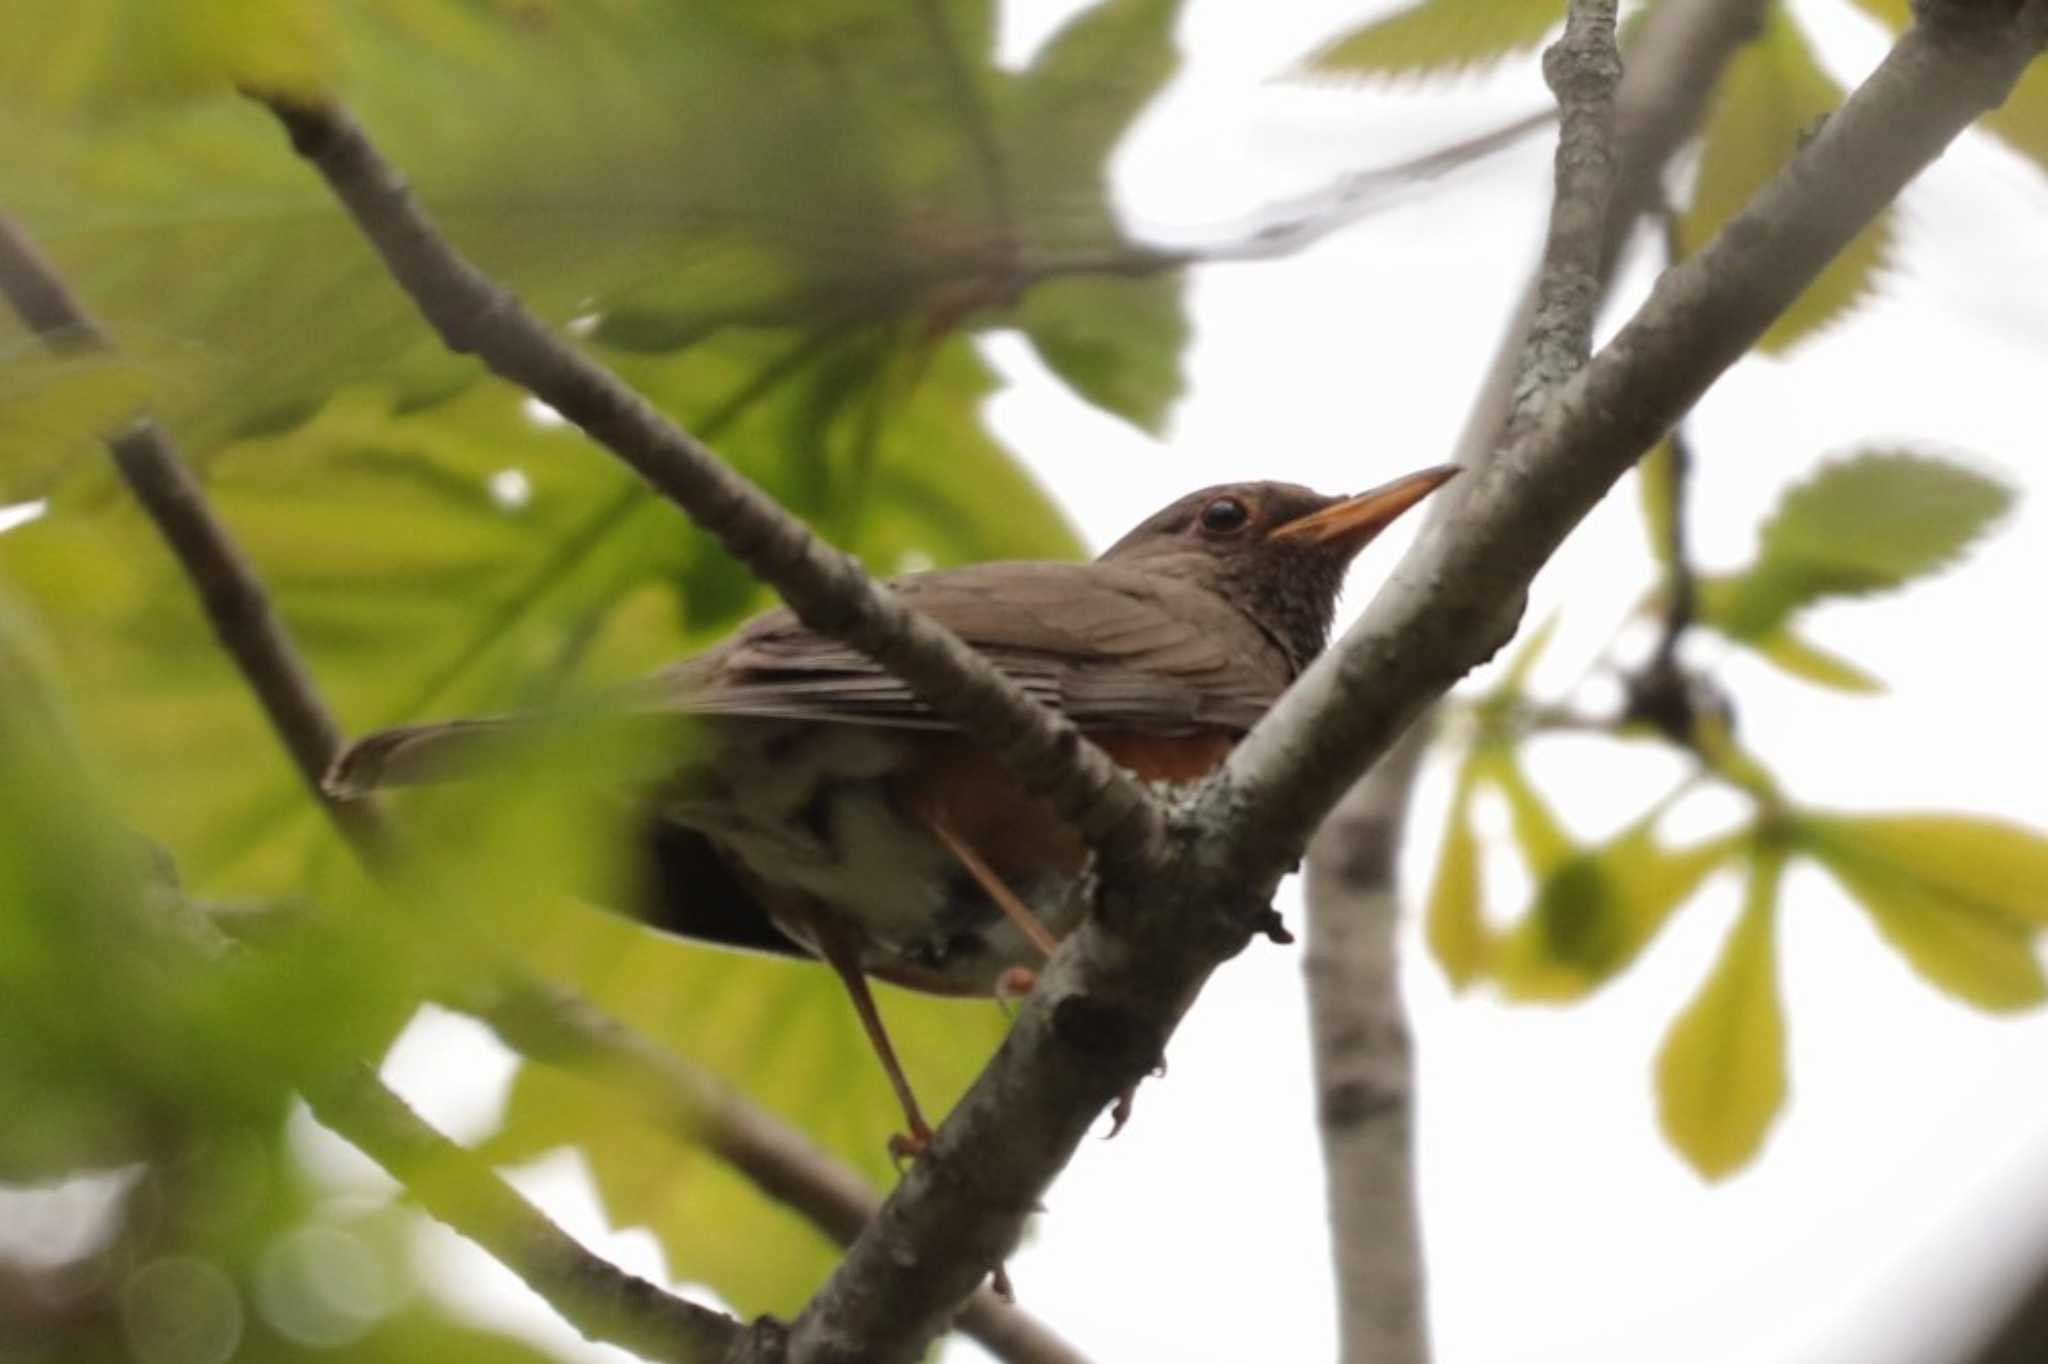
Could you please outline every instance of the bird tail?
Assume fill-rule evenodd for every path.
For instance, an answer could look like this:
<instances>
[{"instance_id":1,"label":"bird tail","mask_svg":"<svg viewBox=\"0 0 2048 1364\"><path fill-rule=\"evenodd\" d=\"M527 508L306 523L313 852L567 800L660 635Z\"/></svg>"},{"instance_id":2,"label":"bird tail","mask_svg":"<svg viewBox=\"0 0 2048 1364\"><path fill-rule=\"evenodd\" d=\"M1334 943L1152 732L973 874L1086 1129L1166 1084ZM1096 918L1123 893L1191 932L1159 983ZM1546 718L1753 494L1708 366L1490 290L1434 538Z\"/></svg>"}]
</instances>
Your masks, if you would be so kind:
<instances>
[{"instance_id":1,"label":"bird tail","mask_svg":"<svg viewBox=\"0 0 2048 1364\"><path fill-rule=\"evenodd\" d=\"M343 750L326 771L322 784L328 794L341 798L361 797L381 788L433 784L470 778L514 751L520 738L531 737L534 724L522 716L429 723L395 728L373 733Z\"/></svg>"}]
</instances>

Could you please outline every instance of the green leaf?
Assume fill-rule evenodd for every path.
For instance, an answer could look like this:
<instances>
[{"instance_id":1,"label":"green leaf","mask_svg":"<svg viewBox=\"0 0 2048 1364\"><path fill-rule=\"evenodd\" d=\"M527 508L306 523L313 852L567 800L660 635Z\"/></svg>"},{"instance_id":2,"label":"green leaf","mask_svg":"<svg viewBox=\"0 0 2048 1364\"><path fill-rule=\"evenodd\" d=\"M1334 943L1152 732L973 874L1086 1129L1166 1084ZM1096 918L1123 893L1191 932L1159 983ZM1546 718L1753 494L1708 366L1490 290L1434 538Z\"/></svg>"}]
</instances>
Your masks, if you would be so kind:
<instances>
[{"instance_id":1,"label":"green leaf","mask_svg":"<svg viewBox=\"0 0 2048 1364\"><path fill-rule=\"evenodd\" d=\"M725 1077L886 1190L896 1179L883 1145L903 1120L840 984L827 968L679 944L619 924L593 921L565 924L563 935L540 948L550 971L579 981L605 1004L696 1062ZM528 1064L516 1079L503 1131L490 1145L493 1160L522 1159L568 1144L584 1152L613 1226L646 1226L661 1242L675 1276L708 1283L744 1314L793 1312L837 1263L838 1253L819 1232L677 1130L656 1128L622 1097L568 1074ZM933 1119L950 1107L997 1046L1008 1025L997 1005L912 995L882 987L877 998L917 1095Z\"/></svg>"},{"instance_id":2,"label":"green leaf","mask_svg":"<svg viewBox=\"0 0 2048 1364\"><path fill-rule=\"evenodd\" d=\"M1633 962L1680 905L1693 897L1707 877L1745 844L1747 835L1729 835L1674 852L1658 844L1652 835L1653 813L1602 847L1575 852L1539 880L1534 906L1501 941L1493 972L1511 997L1559 1002L1578 998L1599 987Z\"/></svg>"},{"instance_id":3,"label":"green leaf","mask_svg":"<svg viewBox=\"0 0 2048 1364\"><path fill-rule=\"evenodd\" d=\"M1787 1091L1783 1009L1779 993L1774 935L1775 910L1783 860L1782 852L1763 846L1755 852L1745 903L1718 960L1694 1000L1678 1015L1655 1060L1659 1118L1665 1135L1695 1169L1707 1179L1720 1179L1751 1161L1783 1107Z\"/></svg>"},{"instance_id":4,"label":"green leaf","mask_svg":"<svg viewBox=\"0 0 2048 1364\"><path fill-rule=\"evenodd\" d=\"M1782 671L1817 685L1848 693L1876 693L1884 690L1884 682L1854 664L1802 638L1787 627L1781 626L1760 638L1742 641Z\"/></svg>"},{"instance_id":5,"label":"green leaf","mask_svg":"<svg viewBox=\"0 0 2048 1364\"><path fill-rule=\"evenodd\" d=\"M1479 783L1476 749L1462 764L1446 818L1446 827L1425 908L1425 932L1431 948L1455 990L1471 984L1485 967L1492 951L1492 935L1483 918L1479 840L1471 822L1471 801Z\"/></svg>"},{"instance_id":6,"label":"green leaf","mask_svg":"<svg viewBox=\"0 0 2048 1364\"><path fill-rule=\"evenodd\" d=\"M1051 282L1031 289L1016 310L1016 320L1044 362L1082 397L1155 435L1161 434L1170 406L1183 390L1182 354L1189 335L1180 276L1161 276L1138 280L1078 279Z\"/></svg>"},{"instance_id":7,"label":"green leaf","mask_svg":"<svg viewBox=\"0 0 2048 1364\"><path fill-rule=\"evenodd\" d=\"M1529 870L1538 880L1548 876L1578 853L1578 845L1557 819L1547 800L1537 791L1522 768L1517 750L1507 743L1491 744L1478 756L1479 774L1498 789L1508 804L1513 837Z\"/></svg>"},{"instance_id":8,"label":"green leaf","mask_svg":"<svg viewBox=\"0 0 2048 1364\"><path fill-rule=\"evenodd\" d=\"M327 4L308 0L92 0L12 0L0 10L0 88L5 102L37 111L69 115L117 110L130 103L230 91L242 84L305 97L318 94L336 69L336 46Z\"/></svg>"},{"instance_id":9,"label":"green leaf","mask_svg":"<svg viewBox=\"0 0 2048 1364\"><path fill-rule=\"evenodd\" d=\"M1717 86L1705 125L1700 167L1693 200L1680 221L1680 239L1686 255L1694 254L1718 233L1790 159L1818 122L1839 107L1844 93L1818 63L1803 32L1781 4L1769 8L1761 34L1738 53ZM1891 215L1887 210L1854 238L1757 343L1764 352L1780 352L1840 316L1867 295L1889 252Z\"/></svg>"},{"instance_id":10,"label":"green leaf","mask_svg":"<svg viewBox=\"0 0 2048 1364\"><path fill-rule=\"evenodd\" d=\"M1381 76L1450 74L1533 47L1564 19L1567 0L1426 0L1338 37L1309 58L1303 67L1306 72L1371 74Z\"/></svg>"},{"instance_id":11,"label":"green leaf","mask_svg":"<svg viewBox=\"0 0 2048 1364\"><path fill-rule=\"evenodd\" d=\"M680 348L737 328L912 327L934 336L964 325L1008 325L1004 310L1034 283L1096 268L1129 249L1107 196L1105 158L1173 65L1171 0L1130 0L1086 12L1023 73L995 66L990 4L801 7L563 4L536 23L534 6L388 0L326 7L262 0L265 13L311 14L333 29L351 105L459 246L545 320L583 323L599 342L642 353ZM324 188L288 151L263 111L225 91L142 119L41 120L13 107L0 81L0 197L124 347L140 343L194 357L194 378L151 403L195 455L236 437L285 431L348 385L375 386L407 410L447 399L482 372L472 360L446 355ZM1178 343L1176 282L1120 282L1141 317L1107 318L1119 281L1046 321L1061 373L1078 373L1088 396L1145 417L1170 397L1174 364L1149 349ZM199 0L187 7L149 3L150 10L208 12L254 0ZM77 23L142 0L83 0ZM703 110L718 110L718 136L703 136Z\"/></svg>"},{"instance_id":12,"label":"green leaf","mask_svg":"<svg viewBox=\"0 0 2048 1364\"><path fill-rule=\"evenodd\" d=\"M1911 880L1936 895L2037 924L2048 925L2048 837L2008 822L1959 815L1925 814L1875 816L1814 814L1802 817L1803 827L1847 858L1872 866L1873 873Z\"/></svg>"},{"instance_id":13,"label":"green leaf","mask_svg":"<svg viewBox=\"0 0 2048 1364\"><path fill-rule=\"evenodd\" d=\"M2005 484L1945 460L1896 451L1865 451L1830 464L1787 491L1761 532L1759 557L1744 573L1702 583L1701 618L1739 641L1762 639L1778 629L1795 611L1827 596L1862 595L1895 589L1913 578L1946 568L2010 506L2015 494Z\"/></svg>"},{"instance_id":14,"label":"green leaf","mask_svg":"<svg viewBox=\"0 0 2048 1364\"><path fill-rule=\"evenodd\" d=\"M137 362L108 354L47 355L33 352L9 357L0 352L0 505L39 497L78 460L92 457L101 441L132 415L151 389L151 375Z\"/></svg>"},{"instance_id":15,"label":"green leaf","mask_svg":"<svg viewBox=\"0 0 2048 1364\"><path fill-rule=\"evenodd\" d=\"M2035 951L2035 931L2048 917L2041 903L2042 871L2048 864L2048 846L2037 836L2007 825L1947 816L1873 817L1806 815L1794 827L1802 846L1820 860L1870 915L1880 932L1927 981L1953 996L1987 1010L2003 1012L2029 1007L2048 998L2048 984Z\"/></svg>"}]
</instances>

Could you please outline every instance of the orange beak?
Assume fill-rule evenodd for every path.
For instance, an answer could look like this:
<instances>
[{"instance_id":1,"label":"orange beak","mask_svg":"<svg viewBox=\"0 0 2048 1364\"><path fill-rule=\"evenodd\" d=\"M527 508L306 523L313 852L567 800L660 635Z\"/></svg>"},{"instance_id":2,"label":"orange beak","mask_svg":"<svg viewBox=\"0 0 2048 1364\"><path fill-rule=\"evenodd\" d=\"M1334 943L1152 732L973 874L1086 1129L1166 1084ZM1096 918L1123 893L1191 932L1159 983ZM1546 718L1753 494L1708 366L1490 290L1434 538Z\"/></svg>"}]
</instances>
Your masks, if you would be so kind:
<instances>
[{"instance_id":1,"label":"orange beak","mask_svg":"<svg viewBox=\"0 0 2048 1364\"><path fill-rule=\"evenodd\" d=\"M1358 551L1407 510L1461 471L1461 465L1442 465L1412 473L1280 525L1269 533L1269 539L1286 539L1312 545L1342 543L1352 554Z\"/></svg>"}]
</instances>

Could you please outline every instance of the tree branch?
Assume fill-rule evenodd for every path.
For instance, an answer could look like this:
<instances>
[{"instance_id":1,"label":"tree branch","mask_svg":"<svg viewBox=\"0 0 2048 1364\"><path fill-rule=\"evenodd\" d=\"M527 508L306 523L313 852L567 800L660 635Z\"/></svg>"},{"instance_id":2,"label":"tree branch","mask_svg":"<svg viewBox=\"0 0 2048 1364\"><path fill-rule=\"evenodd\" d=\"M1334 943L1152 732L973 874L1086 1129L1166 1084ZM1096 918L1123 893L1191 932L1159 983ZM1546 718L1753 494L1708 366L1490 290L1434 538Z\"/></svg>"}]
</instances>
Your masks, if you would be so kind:
<instances>
[{"instance_id":1,"label":"tree branch","mask_svg":"<svg viewBox=\"0 0 2048 1364\"><path fill-rule=\"evenodd\" d=\"M843 1245L873 1216L880 1199L863 1181L783 1124L670 1051L609 1016L575 992L508 970L498 973L487 1000L453 1002L485 1018L509 1047L533 1059L595 1071L627 1088L657 1122L672 1123ZM390 828L375 800L336 801L319 780L340 750L342 733L253 569L165 434L144 421L110 443L118 465L201 597L209 622L260 702L303 779L371 870L389 868ZM17 224L0 213L0 292L53 348L109 345L96 322ZM1084 1357L1042 1324L983 1289L959 1316L960 1328L1012 1364L1087 1364ZM563 1317L575 1322L576 1305L520 1271ZM404 1131L395 1118L376 1130Z\"/></svg>"},{"instance_id":2,"label":"tree branch","mask_svg":"<svg viewBox=\"0 0 2048 1364\"><path fill-rule=\"evenodd\" d=\"M1702 252L1665 273L1644 305L1603 350L1558 391L1532 429L1471 481L1452 521L1424 532L1357 625L1301 678L1238 747L1202 797L1202 812L1224 835L1217 856L1264 861L1274 876L1291 864L1320 816L1425 706L1506 640L1514 625L1502 608L1517 601L1535 572L1599 498L1767 328L1842 247L1972 120L2001 101L2039 47L2044 0L2001 6L1997 20L1962 0L1939 0L1783 170Z\"/></svg>"},{"instance_id":3,"label":"tree branch","mask_svg":"<svg viewBox=\"0 0 2048 1364\"><path fill-rule=\"evenodd\" d=\"M1549 395L1584 364L1590 352L1594 315L1604 290L1600 278L1607 225L1617 177L1613 133L1615 92L1623 70L1615 42L1616 0L1572 0L1564 33L1544 54L1542 70L1559 103L1561 129L1555 160L1553 196L1545 252L1536 282L1534 315L1522 349L1510 409L1509 432L1525 428L1541 410Z\"/></svg>"},{"instance_id":4,"label":"tree branch","mask_svg":"<svg viewBox=\"0 0 2048 1364\"><path fill-rule=\"evenodd\" d=\"M700 1307L624 1272L582 1247L473 1155L433 1129L368 1069L363 1067L338 1083L311 1088L306 1097L320 1120L389 1170L431 1214L479 1245L512 1270L587 1339L609 1343L665 1364L737 1364L780 1357L780 1328L764 1321L748 1328L725 1314Z\"/></svg>"},{"instance_id":5,"label":"tree branch","mask_svg":"<svg viewBox=\"0 0 2048 1364\"><path fill-rule=\"evenodd\" d=\"M346 110L270 97L264 101L287 130L295 150L318 170L426 318L454 351L477 354L493 371L532 393L629 465L780 595L807 625L859 648L911 686L928 704L998 755L1032 791L1044 794L1087 840L1105 866L1141 873L1155 863L1163 829L1159 813L1140 786L1062 716L1035 702L952 633L908 608L867 575L855 559L827 544L593 359L559 337L477 269L438 231L395 168L384 160Z\"/></svg>"},{"instance_id":6,"label":"tree branch","mask_svg":"<svg viewBox=\"0 0 2048 1364\"><path fill-rule=\"evenodd\" d=\"M1210 970L1245 944L1276 883L1340 793L1453 681L1500 646L1513 622L1501 608L1518 600L1535 571L1613 482L1766 327L1864 223L1978 114L1999 101L2039 45L2046 0L2032 0L1989 24L1956 3L1937 4L1781 175L1699 256L1667 274L1634 320L1557 394L1528 433L1478 476L1462 510L1421 538L1355 629L1295 685L1204 788L1168 812L1173 855L1142 888L1105 880L1095 913L1050 962L996 1057L791 1331L791 1357L804 1363L907 1360L993 1262L1009 1251L1027 1213L1110 1096L1144 1074Z\"/></svg>"},{"instance_id":7,"label":"tree branch","mask_svg":"<svg viewBox=\"0 0 2048 1364\"><path fill-rule=\"evenodd\" d=\"M1400 998L1396 934L1401 914L1395 874L1413 775L1428 744L1427 724L1417 724L1340 802L1310 844L1304 881L1309 933L1305 960L1320 1130L1325 1156L1339 1314L1340 1360L1345 1364L1423 1364L1429 1357L1414 1155L1414 1069L1411 1040Z\"/></svg>"}]
</instances>

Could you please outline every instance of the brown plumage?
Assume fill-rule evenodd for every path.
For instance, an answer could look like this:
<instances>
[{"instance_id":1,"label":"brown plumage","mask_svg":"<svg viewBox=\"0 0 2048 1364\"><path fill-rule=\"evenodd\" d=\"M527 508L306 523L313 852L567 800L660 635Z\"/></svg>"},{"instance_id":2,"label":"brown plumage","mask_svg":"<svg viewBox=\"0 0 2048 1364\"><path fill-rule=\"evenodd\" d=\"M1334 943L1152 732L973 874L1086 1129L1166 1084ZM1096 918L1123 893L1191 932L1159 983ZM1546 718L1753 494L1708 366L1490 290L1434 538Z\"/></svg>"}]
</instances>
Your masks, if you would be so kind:
<instances>
[{"instance_id":1,"label":"brown plumage","mask_svg":"<svg viewBox=\"0 0 2048 1364\"><path fill-rule=\"evenodd\" d=\"M1085 850L1044 801L1028 795L977 747L873 661L778 609L749 622L720 645L576 712L411 727L370 736L341 756L328 780L337 793L469 776L495 751L533 729L696 721L690 759L634 789L650 824L659 904L639 907L655 927L727 945L806 953L826 959L845 977L921 1140L924 1133L861 979L863 973L943 993L990 993L1074 925L1079 910L1068 893ZM904 577L890 584L905 602L951 629L1035 699L1060 711L1143 779L1180 782L1205 776L1324 646L1348 563L1377 532L1456 471L1442 466L1350 498L1327 497L1293 484L1253 483L1201 489L1147 519L1093 563L998 562Z\"/></svg>"}]
</instances>

